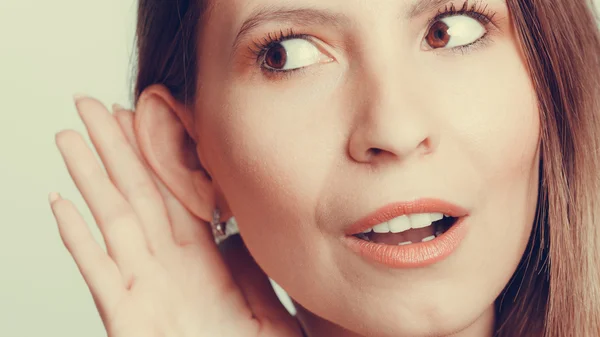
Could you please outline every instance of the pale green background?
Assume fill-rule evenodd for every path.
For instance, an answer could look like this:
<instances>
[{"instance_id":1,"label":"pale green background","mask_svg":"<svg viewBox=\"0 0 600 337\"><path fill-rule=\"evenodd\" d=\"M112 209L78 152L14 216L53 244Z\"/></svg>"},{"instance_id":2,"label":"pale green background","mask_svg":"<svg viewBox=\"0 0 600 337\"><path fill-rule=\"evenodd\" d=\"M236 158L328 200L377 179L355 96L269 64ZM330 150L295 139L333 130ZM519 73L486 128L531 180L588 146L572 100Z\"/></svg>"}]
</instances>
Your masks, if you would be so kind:
<instances>
[{"instance_id":1,"label":"pale green background","mask_svg":"<svg viewBox=\"0 0 600 337\"><path fill-rule=\"evenodd\" d=\"M108 105L117 102L130 106L130 63L133 47L133 31L136 8L135 0L0 0L0 184L3 193L0 197L2 220L0 227L0 337L98 337L106 335L87 289L73 261L61 242L47 200L48 192L58 191L75 203L90 225L95 223L70 178L54 144L54 136L59 130L70 128L86 134L72 103L71 94L79 92L94 96Z\"/></svg>"}]
</instances>

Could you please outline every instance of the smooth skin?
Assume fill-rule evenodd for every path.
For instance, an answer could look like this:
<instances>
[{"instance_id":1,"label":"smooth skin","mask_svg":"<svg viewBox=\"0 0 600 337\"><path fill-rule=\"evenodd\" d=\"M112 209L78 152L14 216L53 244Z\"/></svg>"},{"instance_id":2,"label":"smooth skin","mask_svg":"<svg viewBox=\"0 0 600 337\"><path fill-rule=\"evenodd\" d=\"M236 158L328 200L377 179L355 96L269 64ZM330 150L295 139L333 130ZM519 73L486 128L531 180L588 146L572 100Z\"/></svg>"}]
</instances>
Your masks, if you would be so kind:
<instances>
[{"instance_id":1,"label":"smooth skin","mask_svg":"<svg viewBox=\"0 0 600 337\"><path fill-rule=\"evenodd\" d=\"M132 111L121 110L112 115L98 100L83 97L76 100L77 110L106 169L107 175L80 134L72 130L65 130L56 134L56 143L72 178L91 211L105 241L107 252L95 241L88 226L71 201L59 197L50 203L57 221L61 238L75 261L91 292L109 337L194 336L301 336L299 326L278 300L266 276L254 262L237 235L223 243L221 255L207 223L189 212L152 172L142 158L134 136L134 120Z\"/></svg>"}]
</instances>

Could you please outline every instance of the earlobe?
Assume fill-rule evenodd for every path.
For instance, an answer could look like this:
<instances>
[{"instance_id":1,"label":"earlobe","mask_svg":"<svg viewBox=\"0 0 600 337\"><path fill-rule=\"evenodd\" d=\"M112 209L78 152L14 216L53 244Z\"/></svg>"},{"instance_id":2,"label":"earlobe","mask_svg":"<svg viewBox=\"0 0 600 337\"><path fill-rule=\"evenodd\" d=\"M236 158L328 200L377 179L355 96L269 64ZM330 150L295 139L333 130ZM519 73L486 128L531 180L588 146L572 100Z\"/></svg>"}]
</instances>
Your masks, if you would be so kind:
<instances>
[{"instance_id":1,"label":"earlobe","mask_svg":"<svg viewBox=\"0 0 600 337\"><path fill-rule=\"evenodd\" d=\"M138 102L135 112L135 133L141 153L153 171L184 207L197 217L207 222L212 220L212 212L215 206L215 186L207 175L198 159L195 143L195 129L193 121L193 112L174 99L166 87L159 85L154 85L144 90Z\"/></svg>"}]
</instances>

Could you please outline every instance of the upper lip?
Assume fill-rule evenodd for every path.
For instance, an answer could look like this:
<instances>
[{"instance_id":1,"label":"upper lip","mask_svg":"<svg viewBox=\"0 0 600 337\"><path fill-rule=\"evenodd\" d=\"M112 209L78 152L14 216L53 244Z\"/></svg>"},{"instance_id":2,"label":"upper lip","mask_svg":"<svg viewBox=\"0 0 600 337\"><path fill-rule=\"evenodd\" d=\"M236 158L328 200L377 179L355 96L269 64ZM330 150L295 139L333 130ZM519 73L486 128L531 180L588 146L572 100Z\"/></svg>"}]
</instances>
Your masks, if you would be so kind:
<instances>
[{"instance_id":1,"label":"upper lip","mask_svg":"<svg viewBox=\"0 0 600 337\"><path fill-rule=\"evenodd\" d=\"M382 207L366 216L348 227L346 231L346 235L352 235L360 233L377 225L402 215L422 213L441 213L453 217L460 217L465 216L469 213L464 208L443 200L430 198L404 202L400 202L392 203Z\"/></svg>"}]
</instances>

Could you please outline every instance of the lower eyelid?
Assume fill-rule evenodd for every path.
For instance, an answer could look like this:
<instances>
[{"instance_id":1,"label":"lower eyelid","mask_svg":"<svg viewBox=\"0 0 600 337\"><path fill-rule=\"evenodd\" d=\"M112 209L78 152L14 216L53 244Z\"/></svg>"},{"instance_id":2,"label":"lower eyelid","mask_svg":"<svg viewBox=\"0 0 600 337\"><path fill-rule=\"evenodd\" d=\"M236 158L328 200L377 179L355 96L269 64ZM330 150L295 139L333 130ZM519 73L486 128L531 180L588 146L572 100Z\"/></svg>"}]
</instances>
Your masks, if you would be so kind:
<instances>
[{"instance_id":1,"label":"lower eyelid","mask_svg":"<svg viewBox=\"0 0 600 337\"><path fill-rule=\"evenodd\" d=\"M325 67L334 63L335 63L335 59L334 62L322 63L316 63L309 66L288 70L283 71L281 70L270 70L260 67L259 70L262 76L266 77L268 81L284 81L289 79L291 80L303 77L304 76L316 75L319 72Z\"/></svg>"},{"instance_id":2,"label":"lower eyelid","mask_svg":"<svg viewBox=\"0 0 600 337\"><path fill-rule=\"evenodd\" d=\"M476 41L470 44L463 46L456 47L451 49L442 50L442 53L447 53L463 55L469 53L479 50L488 46L493 42L492 37L486 32L483 36Z\"/></svg>"},{"instance_id":3,"label":"lower eyelid","mask_svg":"<svg viewBox=\"0 0 600 337\"><path fill-rule=\"evenodd\" d=\"M310 68L310 66L306 67L299 68L287 70L275 70L267 68L260 66L260 71L262 75L266 77L270 80L284 80L292 76L297 76L303 74L306 68Z\"/></svg>"}]
</instances>

